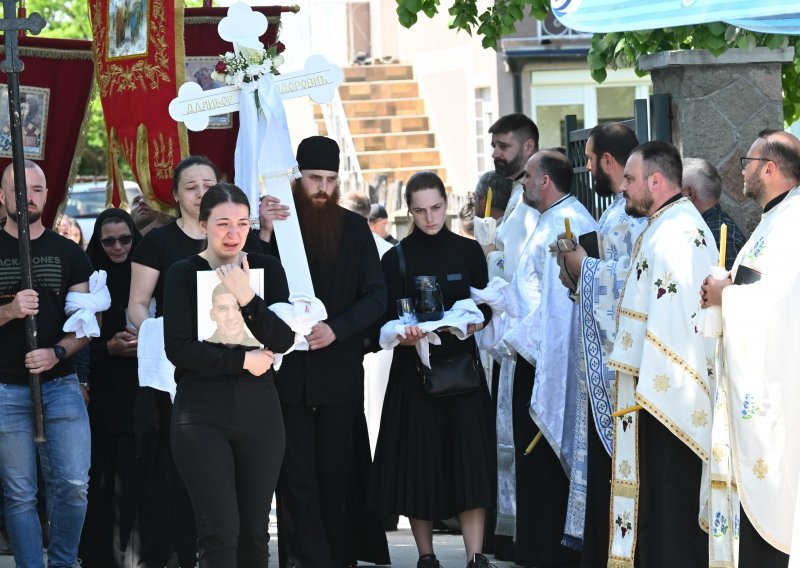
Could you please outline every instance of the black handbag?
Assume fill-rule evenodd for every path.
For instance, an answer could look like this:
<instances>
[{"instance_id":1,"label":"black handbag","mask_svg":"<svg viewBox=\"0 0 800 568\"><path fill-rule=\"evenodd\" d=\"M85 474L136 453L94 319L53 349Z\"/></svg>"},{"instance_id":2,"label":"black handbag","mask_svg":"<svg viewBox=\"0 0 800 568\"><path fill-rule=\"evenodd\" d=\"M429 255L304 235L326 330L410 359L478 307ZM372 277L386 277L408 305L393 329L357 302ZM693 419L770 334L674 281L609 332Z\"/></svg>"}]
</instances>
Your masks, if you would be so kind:
<instances>
[{"instance_id":1,"label":"black handbag","mask_svg":"<svg viewBox=\"0 0 800 568\"><path fill-rule=\"evenodd\" d=\"M448 397L470 393L478 390L485 379L484 371L475 354L467 353L457 353L452 355L442 355L430 354L430 360L431 368L427 368L418 358L417 368L422 378L423 388L427 395L433 397Z\"/></svg>"},{"instance_id":2,"label":"black handbag","mask_svg":"<svg viewBox=\"0 0 800 568\"><path fill-rule=\"evenodd\" d=\"M474 353L459 353L447 355L431 353L430 358L430 368L426 367L417 355L417 370L422 379L422 386L427 395L433 397L450 397L469 393L478 390L485 381L485 374L479 358L476 344ZM404 288L407 284L405 259L401 243L397 243L395 247L398 254L400 271L403 278Z\"/></svg>"}]
</instances>

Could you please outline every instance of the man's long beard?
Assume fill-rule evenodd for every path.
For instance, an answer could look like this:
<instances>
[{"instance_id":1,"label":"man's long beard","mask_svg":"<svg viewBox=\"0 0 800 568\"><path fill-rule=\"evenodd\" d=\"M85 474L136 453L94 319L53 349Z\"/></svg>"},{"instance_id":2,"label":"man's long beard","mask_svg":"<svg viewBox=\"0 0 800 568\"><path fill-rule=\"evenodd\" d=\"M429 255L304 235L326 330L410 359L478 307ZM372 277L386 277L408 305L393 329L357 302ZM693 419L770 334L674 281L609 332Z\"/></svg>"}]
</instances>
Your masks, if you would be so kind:
<instances>
[{"instance_id":1,"label":"man's long beard","mask_svg":"<svg viewBox=\"0 0 800 568\"><path fill-rule=\"evenodd\" d=\"M298 219L308 260L312 262L332 263L335 259L338 250L341 233L342 215L337 204L340 194L338 187L329 197L321 191L312 197L326 196L326 201L322 204L315 203L302 186L301 181L297 179L293 187L293 195L298 215Z\"/></svg>"}]
</instances>

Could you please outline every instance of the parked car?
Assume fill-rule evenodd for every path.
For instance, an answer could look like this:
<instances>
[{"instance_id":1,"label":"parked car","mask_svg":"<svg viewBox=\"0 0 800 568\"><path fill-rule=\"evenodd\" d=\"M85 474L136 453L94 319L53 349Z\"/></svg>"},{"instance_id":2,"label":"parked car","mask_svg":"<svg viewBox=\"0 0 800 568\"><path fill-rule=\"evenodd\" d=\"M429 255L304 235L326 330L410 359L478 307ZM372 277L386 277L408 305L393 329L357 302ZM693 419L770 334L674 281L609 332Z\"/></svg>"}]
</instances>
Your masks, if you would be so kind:
<instances>
[{"instance_id":1,"label":"parked car","mask_svg":"<svg viewBox=\"0 0 800 568\"><path fill-rule=\"evenodd\" d=\"M106 181L94 181L92 182L80 182L73 185L69 190L67 204L65 210L65 215L76 219L84 236L84 242L88 242L92 235L96 218L106 207ZM124 185L129 204L141 191L137 183L132 181L125 181Z\"/></svg>"}]
</instances>

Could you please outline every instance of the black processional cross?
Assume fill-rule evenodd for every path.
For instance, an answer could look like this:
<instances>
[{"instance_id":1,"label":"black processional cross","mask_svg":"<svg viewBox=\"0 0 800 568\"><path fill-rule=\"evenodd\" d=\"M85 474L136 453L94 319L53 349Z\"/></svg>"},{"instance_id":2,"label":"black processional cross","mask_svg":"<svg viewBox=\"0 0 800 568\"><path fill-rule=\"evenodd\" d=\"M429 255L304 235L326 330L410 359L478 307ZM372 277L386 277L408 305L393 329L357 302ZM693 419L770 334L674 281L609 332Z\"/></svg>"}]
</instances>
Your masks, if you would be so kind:
<instances>
[{"instance_id":1,"label":"black processional cross","mask_svg":"<svg viewBox=\"0 0 800 568\"><path fill-rule=\"evenodd\" d=\"M30 236L27 206L28 201L26 184L20 110L19 75L25 67L18 54L18 34L27 31L37 35L45 26L47 22L37 13L33 13L27 18L18 18L16 12L17 0L2 0L4 14L0 22L0 28L4 35L5 58L0 64L0 70L7 75L10 127L15 190L22 284L20 289L33 289L30 249ZM29 379L34 419L34 442L45 442L40 376L31 372ZM30 315L25 318L27 353L37 349L37 332L35 316Z\"/></svg>"}]
</instances>

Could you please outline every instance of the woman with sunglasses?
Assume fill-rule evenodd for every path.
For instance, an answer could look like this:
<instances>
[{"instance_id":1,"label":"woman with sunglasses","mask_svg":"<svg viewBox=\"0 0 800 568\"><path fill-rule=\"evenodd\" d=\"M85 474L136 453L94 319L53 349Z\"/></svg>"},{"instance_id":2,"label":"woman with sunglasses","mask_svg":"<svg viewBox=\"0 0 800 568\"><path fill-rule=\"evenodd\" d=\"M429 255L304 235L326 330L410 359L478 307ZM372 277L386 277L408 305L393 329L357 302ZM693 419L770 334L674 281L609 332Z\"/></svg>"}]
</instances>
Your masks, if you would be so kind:
<instances>
[{"instance_id":1,"label":"woman with sunglasses","mask_svg":"<svg viewBox=\"0 0 800 568\"><path fill-rule=\"evenodd\" d=\"M140 456L139 464L142 487L139 496L139 523L147 566L165 566L173 543L181 568L194 568L196 561L196 538L193 515L186 490L174 469L170 448L169 433L172 409L172 403L168 392L148 387L140 387L136 404L136 427ZM162 317L164 309L164 286L167 269L176 262L198 254L205 246L205 234L200 224L199 215L201 199L207 190L218 182L221 174L217 167L205 156L190 156L181 161L174 170L172 194L179 211L179 218L173 222L148 232L134 251L131 272L131 284L128 317L137 330L150 315L151 300L155 300L155 317ZM249 232L245 250L249 252L261 252L261 246L254 232Z\"/></svg>"},{"instance_id":2,"label":"woman with sunglasses","mask_svg":"<svg viewBox=\"0 0 800 568\"><path fill-rule=\"evenodd\" d=\"M81 541L80 554L84 566L119 568L133 564L138 565L139 558L132 532L135 510L135 478L136 448L134 436L134 406L138 388L137 365L137 330L126 322L131 270L131 252L141 238L129 214L121 209L107 209L98 216L86 250L94 269L107 272L107 284L111 297L111 307L101 315L101 334L90 343L90 371L91 401L89 412L92 437L88 508Z\"/></svg>"},{"instance_id":3,"label":"woman with sunglasses","mask_svg":"<svg viewBox=\"0 0 800 568\"><path fill-rule=\"evenodd\" d=\"M285 273L276 257L242 252L249 230L249 204L245 193L233 184L219 183L203 195L199 210L199 225L208 238L205 251L174 264L168 271L165 289L164 332L166 355L175 366L177 389L171 431L173 458L188 490L196 516L201 568L266 568L268 563L267 538L272 497L281 465L285 445L283 421L272 369L274 354L289 350L295 337L288 325L266 306L288 300L289 292ZM249 332L263 347L200 340L199 323L210 317L206 309L198 306L198 274L215 271L214 286L208 293L210 300L221 283L232 297ZM251 289L251 270L260 269L254 276L262 278L263 299Z\"/></svg>"}]
</instances>

